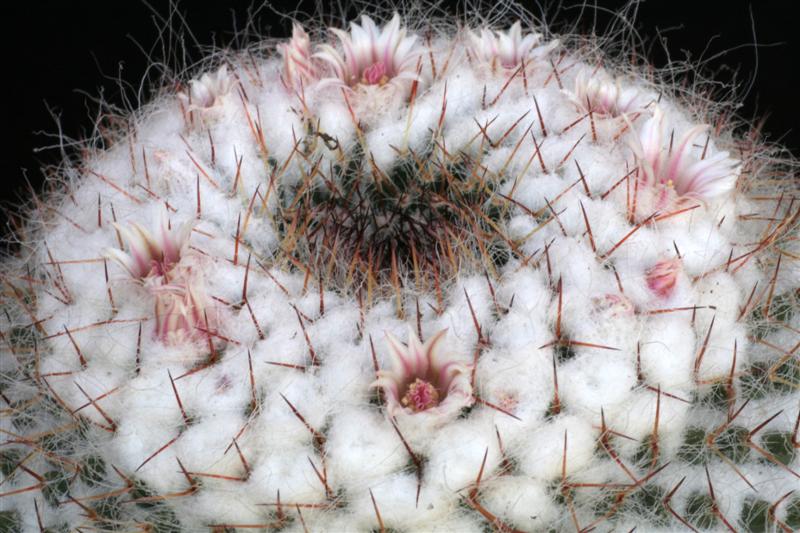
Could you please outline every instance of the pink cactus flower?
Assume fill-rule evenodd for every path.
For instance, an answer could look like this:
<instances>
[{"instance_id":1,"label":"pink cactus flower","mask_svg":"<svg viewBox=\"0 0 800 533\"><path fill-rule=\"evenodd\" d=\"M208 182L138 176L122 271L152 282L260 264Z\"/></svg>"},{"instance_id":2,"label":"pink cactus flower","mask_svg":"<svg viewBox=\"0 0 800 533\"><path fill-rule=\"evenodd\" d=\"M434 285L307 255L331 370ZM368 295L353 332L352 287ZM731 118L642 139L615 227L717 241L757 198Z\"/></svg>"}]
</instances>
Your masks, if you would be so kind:
<instances>
[{"instance_id":1,"label":"pink cactus flower","mask_svg":"<svg viewBox=\"0 0 800 533\"><path fill-rule=\"evenodd\" d=\"M124 268L132 278L143 281L155 278L166 277L175 264L179 262L183 251L187 245L194 223L190 221L177 226L171 226L166 218L162 218L159 228L153 234L138 223L133 223L126 227L118 224L114 224L129 252L115 249L106 249L104 256L116 262Z\"/></svg>"},{"instance_id":2,"label":"pink cactus flower","mask_svg":"<svg viewBox=\"0 0 800 533\"><path fill-rule=\"evenodd\" d=\"M207 331L214 327L212 314L207 312L206 299L204 293L197 284L183 283L176 283L157 287L152 290L155 296L155 326L154 337L166 344L173 345L207 340Z\"/></svg>"},{"instance_id":3,"label":"pink cactus flower","mask_svg":"<svg viewBox=\"0 0 800 533\"><path fill-rule=\"evenodd\" d=\"M649 289L658 297L665 300L671 297L676 285L678 276L682 269L682 264L680 259L670 259L668 260L662 260L646 271L646 282Z\"/></svg>"},{"instance_id":4,"label":"pink cactus flower","mask_svg":"<svg viewBox=\"0 0 800 533\"><path fill-rule=\"evenodd\" d=\"M399 15L395 14L391 21L379 30L372 19L366 15L362 16L361 24L351 23L350 33L335 28L331 29L341 43L343 54L328 44L319 45L319 51L314 55L332 67L334 77L322 81L352 88L360 86L375 86L382 87L389 84L407 91L417 75L416 71L420 50L414 35L406 37L406 28L401 28Z\"/></svg>"},{"instance_id":5,"label":"pink cactus flower","mask_svg":"<svg viewBox=\"0 0 800 533\"><path fill-rule=\"evenodd\" d=\"M318 79L317 69L313 62L311 51L311 42L309 36L299 24L295 23L293 27L292 37L288 42L279 45L278 49L283 58L283 76L288 87L300 91Z\"/></svg>"},{"instance_id":6,"label":"pink cactus flower","mask_svg":"<svg viewBox=\"0 0 800 533\"><path fill-rule=\"evenodd\" d=\"M728 152L718 152L714 154L702 154L706 150L702 145L695 147L694 142L709 126L697 124L679 138L672 140L666 133L664 113L657 106L651 118L642 126L638 138L632 145L645 183L658 189L661 197L655 205L659 209L665 206L673 193L679 197L704 201L726 194L734 188L740 169L738 161L728 157Z\"/></svg>"},{"instance_id":7,"label":"pink cactus flower","mask_svg":"<svg viewBox=\"0 0 800 533\"><path fill-rule=\"evenodd\" d=\"M541 34L533 32L522 36L521 23L517 20L507 32L493 31L484 28L480 30L480 36L470 30L467 34L469 40L468 51L473 60L491 65L493 70L497 65L505 69L517 69L524 60L529 63L543 59L552 49L558 45L558 41L552 41L542 46L537 46L542 38Z\"/></svg>"},{"instance_id":8,"label":"pink cactus flower","mask_svg":"<svg viewBox=\"0 0 800 533\"><path fill-rule=\"evenodd\" d=\"M187 111L204 110L220 105L222 98L229 93L234 84L234 79L228 72L227 66L223 65L215 73L205 73L201 75L199 79L194 79L189 82L188 90L183 90L178 93L179 98L183 104Z\"/></svg>"},{"instance_id":9,"label":"pink cactus flower","mask_svg":"<svg viewBox=\"0 0 800 533\"><path fill-rule=\"evenodd\" d=\"M473 404L472 389L469 372L471 367L442 353L442 344L447 330L442 330L423 344L410 329L408 343L405 347L392 334L387 334L388 343L392 361L393 370L381 370L378 374L378 378L371 386L383 389L388 414L393 417L400 415L413 415L425 413L440 422L454 416L464 407Z\"/></svg>"},{"instance_id":10,"label":"pink cactus flower","mask_svg":"<svg viewBox=\"0 0 800 533\"><path fill-rule=\"evenodd\" d=\"M636 106L638 94L635 89L622 90L619 80L612 80L604 71L594 72L584 69L578 73L575 80L574 91L571 96L578 106L587 111L591 110L595 114L600 116L615 117L631 112Z\"/></svg>"}]
</instances>

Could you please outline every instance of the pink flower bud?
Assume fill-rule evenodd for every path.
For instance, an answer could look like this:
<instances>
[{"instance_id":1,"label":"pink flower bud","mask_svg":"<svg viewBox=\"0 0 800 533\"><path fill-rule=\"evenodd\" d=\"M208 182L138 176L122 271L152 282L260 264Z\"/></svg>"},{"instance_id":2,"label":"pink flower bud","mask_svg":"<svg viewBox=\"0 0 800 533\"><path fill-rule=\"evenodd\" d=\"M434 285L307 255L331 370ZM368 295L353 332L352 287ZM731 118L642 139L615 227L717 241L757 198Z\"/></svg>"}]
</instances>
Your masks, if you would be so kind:
<instances>
[{"instance_id":1,"label":"pink flower bud","mask_svg":"<svg viewBox=\"0 0 800 533\"><path fill-rule=\"evenodd\" d=\"M198 287L184 283L159 286L154 289L155 297L155 337L166 344L179 344L184 342L201 341L207 338L209 328L213 327L211 314L207 313L204 292Z\"/></svg>"},{"instance_id":2,"label":"pink flower bud","mask_svg":"<svg viewBox=\"0 0 800 533\"><path fill-rule=\"evenodd\" d=\"M682 266L680 259L672 259L670 260L663 260L658 262L646 272L646 280L648 288L657 295L660 299L668 299L673 293L677 280L678 274L680 273Z\"/></svg>"},{"instance_id":3,"label":"pink flower bud","mask_svg":"<svg viewBox=\"0 0 800 533\"><path fill-rule=\"evenodd\" d=\"M317 72L312 60L310 38L300 25L295 23L293 27L292 37L288 42L278 46L279 51L283 57L283 75L288 86L298 90L302 87L306 87L312 82L317 79Z\"/></svg>"}]
</instances>

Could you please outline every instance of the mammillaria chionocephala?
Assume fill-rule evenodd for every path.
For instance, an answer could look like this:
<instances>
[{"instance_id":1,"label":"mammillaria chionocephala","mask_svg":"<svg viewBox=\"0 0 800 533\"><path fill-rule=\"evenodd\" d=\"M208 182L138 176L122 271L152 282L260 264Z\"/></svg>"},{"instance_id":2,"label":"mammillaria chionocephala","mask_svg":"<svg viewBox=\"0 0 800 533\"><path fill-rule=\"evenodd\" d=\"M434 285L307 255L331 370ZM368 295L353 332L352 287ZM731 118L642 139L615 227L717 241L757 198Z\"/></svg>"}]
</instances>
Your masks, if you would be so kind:
<instances>
[{"instance_id":1,"label":"mammillaria chionocephala","mask_svg":"<svg viewBox=\"0 0 800 533\"><path fill-rule=\"evenodd\" d=\"M227 53L220 62L130 115L116 143L91 151L63 177L69 191L30 213L31 225L18 257L4 259L2 333L3 380L2 523L25 530L228 531L243 528L290 531L453 531L726 530L790 530L800 527L800 434L798 185L754 134L736 135L730 113L670 90L646 68L598 56L596 48L513 19L507 27L428 25L392 13L381 21L365 15L345 29L295 24L291 38L268 47L265 55Z\"/></svg>"}]
</instances>

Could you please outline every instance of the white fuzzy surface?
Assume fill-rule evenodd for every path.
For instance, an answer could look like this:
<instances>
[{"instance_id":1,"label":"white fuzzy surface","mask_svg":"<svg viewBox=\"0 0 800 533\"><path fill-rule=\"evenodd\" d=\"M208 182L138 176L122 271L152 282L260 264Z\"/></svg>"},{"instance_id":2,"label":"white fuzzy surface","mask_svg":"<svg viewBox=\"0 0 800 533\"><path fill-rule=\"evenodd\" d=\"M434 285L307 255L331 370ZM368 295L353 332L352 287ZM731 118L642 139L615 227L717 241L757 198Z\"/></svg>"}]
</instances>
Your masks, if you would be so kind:
<instances>
[{"instance_id":1,"label":"white fuzzy surface","mask_svg":"<svg viewBox=\"0 0 800 533\"><path fill-rule=\"evenodd\" d=\"M687 494L709 488L702 467L682 462L679 451L688 427L713 431L727 420L701 403L713 385L746 375L755 361L774 362L783 349L796 366L797 321L772 333L777 352L754 339L749 313L740 312L757 282L756 302L765 299L775 265L761 260L725 262L749 250L773 224L741 213L770 215L774 202L754 205L739 188L679 215L638 226L651 212L630 213L625 185L604 194L636 164L630 145L652 108L640 107L630 130L622 119L597 117L595 134L570 94L578 68L564 70L559 89L548 63L530 64L525 84L517 77L503 90L510 71L481 69L467 60L461 39L434 41L431 54L439 66L454 46L450 69L421 84L412 110L404 100L384 109L355 91L360 134L339 91L307 91L303 116L297 98L280 83L280 63L276 57L229 66L249 98L245 103L233 89L189 122L175 95L162 96L134 123L137 136L89 157L85 172L57 207L64 218L44 225L32 264L42 283L33 289L40 324L38 370L66 408L74 410L97 398L75 416L88 424L83 453L100 457L108 467L108 491L123 484L111 464L155 494L169 495L188 490L187 475L198 485L193 493L164 500L187 529L222 525L267 524L277 520L277 497L291 518L285 531L301 531L297 505L310 531L361 531L378 529L373 497L386 527L404 531L482 531L488 522L469 504L479 471L483 471L477 499L507 526L526 531L573 528L559 483L630 483L626 468L641 480L654 469L633 458L657 430L661 464L671 463L652 483L667 492L687 476L672 505L683 512ZM337 157L308 132L308 123L336 140L345 152L359 145L381 171L390 172L399 159L396 148L427 149L446 99L446 112L438 139L450 153L468 153L500 176L499 191L515 200L502 224L523 255L499 267L489 282L481 271L465 271L444 282L442 309L431 291L404 290L406 316L399 317L391 295L360 304L348 287L320 287L280 259L276 194L250 208L255 193L267 194L273 174L281 187L295 187L318 158L333 163ZM155 337L152 296L110 260L105 284L103 250L120 246L110 219L152 227L163 214L175 225L196 218L198 186L201 209L181 262L203 277L221 336L216 363L192 373L209 359L204 342L167 345ZM418 325L414 304L421 301L420 328L424 339L447 327L446 347L458 361L475 366L474 393L482 400L458 418L431 425L412 415L392 421L375 397L371 339L379 368L390 367L386 333L402 338ZM792 432L799 399L796 381L788 390L752 401L732 424L751 429L781 410L764 431ZM797 486L800 454L784 469L750 452L751 459L735 466L771 503ZM735 522L749 486L711 451L714 490L722 512ZM662 298L648 286L647 274L659 260L674 259L679 249L681 267L669 296ZM86 521L68 501L56 507L37 499L46 526ZM609 494L575 487L571 494L582 525L592 522L594 505ZM22 492L2 500L19 511L25 531L37 530L32 493ZM680 134L697 120L690 110L663 94L661 106ZM797 262L787 252L774 296L798 289ZM650 103L655 94L645 80L629 79L622 85ZM20 470L0 491L23 489L34 478ZM480 128L496 141L524 114L528 115L495 148L484 144ZM305 159L294 153L297 140L318 145ZM103 490L76 483L73 497L88 497ZM260 117L266 153L247 121ZM602 448L610 433L622 467ZM638 523L632 507L624 507L621 524ZM246 274L251 315L241 294ZM567 50L563 65L584 62ZM554 411L554 361L560 407ZM710 145L726 146L731 137L723 135ZM19 430L3 420L4 431L15 435ZM546 136L531 96L540 105ZM472 314L486 343L480 346ZM66 304L56 284L70 292ZM26 399L22 385L10 393ZM117 425L108 435L106 416ZM238 223L239 250L233 262ZM98 194L103 221L98 226Z\"/></svg>"}]
</instances>

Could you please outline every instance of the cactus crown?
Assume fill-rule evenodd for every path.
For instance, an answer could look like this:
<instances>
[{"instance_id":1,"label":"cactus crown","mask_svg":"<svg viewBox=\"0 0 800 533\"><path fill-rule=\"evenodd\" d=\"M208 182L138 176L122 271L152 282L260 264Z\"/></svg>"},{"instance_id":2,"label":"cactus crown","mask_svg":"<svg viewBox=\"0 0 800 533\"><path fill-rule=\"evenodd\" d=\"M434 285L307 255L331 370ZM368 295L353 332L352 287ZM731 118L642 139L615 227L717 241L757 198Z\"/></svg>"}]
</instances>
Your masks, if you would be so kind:
<instances>
[{"instance_id":1,"label":"cactus crown","mask_svg":"<svg viewBox=\"0 0 800 533\"><path fill-rule=\"evenodd\" d=\"M369 278L383 282L394 276L405 278L412 274L431 282L433 278L448 279L462 269L488 269L493 272L508 259L507 241L499 227L503 212L508 212L507 203L496 192L502 181L467 154L460 155L441 153L433 145L423 154L408 152L399 163L387 170L380 169L355 147L356 154L348 154L325 170L321 168L322 162L311 165L313 175L304 176L301 184L280 190L282 208L276 213L285 250L293 253L297 261L314 266L316 274L330 280L338 279L337 288L360 286L356 282Z\"/></svg>"}]
</instances>

